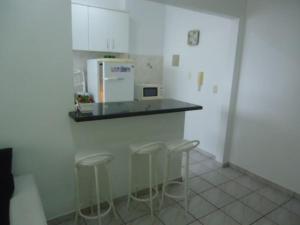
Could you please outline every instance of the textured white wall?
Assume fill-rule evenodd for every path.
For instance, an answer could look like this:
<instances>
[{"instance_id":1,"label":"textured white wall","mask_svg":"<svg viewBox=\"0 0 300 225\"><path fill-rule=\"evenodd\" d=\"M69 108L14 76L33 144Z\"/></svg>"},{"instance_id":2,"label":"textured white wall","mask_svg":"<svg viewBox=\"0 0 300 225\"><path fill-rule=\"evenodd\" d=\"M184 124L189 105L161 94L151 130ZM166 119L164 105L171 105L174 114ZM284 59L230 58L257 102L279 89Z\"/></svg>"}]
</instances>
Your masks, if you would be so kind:
<instances>
[{"instance_id":1,"label":"textured white wall","mask_svg":"<svg viewBox=\"0 0 300 225\"><path fill-rule=\"evenodd\" d=\"M234 126L233 142L230 161L270 180L300 193L300 181L297 177L300 169L300 143L300 106L299 99L300 91L299 87L300 81L299 71L300 53L299 39L300 35L300 1L296 0L248 0L246 32L239 91Z\"/></svg>"},{"instance_id":2,"label":"textured white wall","mask_svg":"<svg viewBox=\"0 0 300 225\"><path fill-rule=\"evenodd\" d=\"M186 118L185 137L191 139L196 139L200 140L202 149L215 155L218 161L223 162L228 116L230 98L236 49L237 33L237 25L236 21L232 19L214 16L170 6L167 6L166 10L164 60L164 76L165 96L197 104L203 105L205 110L197 112L189 112ZM187 45L187 35L188 31L194 29L199 29L201 33L200 44L194 48ZM205 73L204 85L199 93L197 83L197 74L202 71ZM172 54L180 54L180 67L174 67L171 66ZM218 94L213 94L213 86L218 85L219 90Z\"/></svg>"}]
</instances>

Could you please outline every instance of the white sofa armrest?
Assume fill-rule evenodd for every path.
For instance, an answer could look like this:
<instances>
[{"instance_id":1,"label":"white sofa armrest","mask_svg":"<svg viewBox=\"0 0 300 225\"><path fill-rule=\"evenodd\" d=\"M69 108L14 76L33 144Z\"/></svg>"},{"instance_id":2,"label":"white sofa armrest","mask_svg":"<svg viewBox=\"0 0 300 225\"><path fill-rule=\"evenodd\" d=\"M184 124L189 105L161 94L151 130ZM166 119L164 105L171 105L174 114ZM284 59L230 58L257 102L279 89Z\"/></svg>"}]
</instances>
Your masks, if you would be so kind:
<instances>
[{"instance_id":1,"label":"white sofa armrest","mask_svg":"<svg viewBox=\"0 0 300 225\"><path fill-rule=\"evenodd\" d=\"M15 177L15 191L10 204L10 217L11 225L47 225L47 224L42 204L40 198L38 190L33 175L27 175L25 176Z\"/></svg>"}]
</instances>

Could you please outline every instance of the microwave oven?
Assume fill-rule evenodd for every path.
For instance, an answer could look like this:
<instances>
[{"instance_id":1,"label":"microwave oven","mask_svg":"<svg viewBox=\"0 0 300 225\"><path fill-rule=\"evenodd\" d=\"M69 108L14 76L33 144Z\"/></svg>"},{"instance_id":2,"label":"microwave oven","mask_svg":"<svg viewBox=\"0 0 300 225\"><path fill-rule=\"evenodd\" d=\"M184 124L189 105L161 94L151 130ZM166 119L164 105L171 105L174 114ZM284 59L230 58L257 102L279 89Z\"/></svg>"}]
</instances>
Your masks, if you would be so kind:
<instances>
[{"instance_id":1,"label":"microwave oven","mask_svg":"<svg viewBox=\"0 0 300 225\"><path fill-rule=\"evenodd\" d=\"M140 100L148 100L161 99L162 97L161 92L162 94L162 86L157 84L138 84L136 85L135 86L135 99Z\"/></svg>"}]
</instances>

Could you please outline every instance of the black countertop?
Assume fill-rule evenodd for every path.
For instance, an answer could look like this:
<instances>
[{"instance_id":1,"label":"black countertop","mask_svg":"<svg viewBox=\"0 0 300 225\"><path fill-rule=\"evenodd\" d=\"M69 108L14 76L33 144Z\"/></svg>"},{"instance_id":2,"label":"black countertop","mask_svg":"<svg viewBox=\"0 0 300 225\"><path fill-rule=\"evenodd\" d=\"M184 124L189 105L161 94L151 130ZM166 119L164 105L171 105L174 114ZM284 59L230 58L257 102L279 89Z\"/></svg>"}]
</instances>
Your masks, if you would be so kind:
<instances>
[{"instance_id":1,"label":"black countertop","mask_svg":"<svg viewBox=\"0 0 300 225\"><path fill-rule=\"evenodd\" d=\"M94 104L93 108L94 108L92 112L87 113L75 112L70 112L69 116L77 122L100 120L118 118L138 116L157 114L169 113L189 111L197 110L201 110L204 108L201 106L192 104L171 99L161 99L159 100L146 100L142 101L120 102L102 103L98 103Z\"/></svg>"}]
</instances>

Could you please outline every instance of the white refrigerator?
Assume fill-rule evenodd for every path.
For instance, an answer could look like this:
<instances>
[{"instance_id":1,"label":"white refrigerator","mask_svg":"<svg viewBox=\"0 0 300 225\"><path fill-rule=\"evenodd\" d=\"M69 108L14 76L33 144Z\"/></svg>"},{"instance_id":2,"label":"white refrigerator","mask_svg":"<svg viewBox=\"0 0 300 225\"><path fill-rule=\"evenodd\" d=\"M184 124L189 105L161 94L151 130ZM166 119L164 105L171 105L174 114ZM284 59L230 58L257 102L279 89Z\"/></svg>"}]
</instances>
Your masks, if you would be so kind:
<instances>
[{"instance_id":1,"label":"white refrigerator","mask_svg":"<svg viewBox=\"0 0 300 225\"><path fill-rule=\"evenodd\" d=\"M94 96L95 103L115 102L134 101L134 80L135 68L134 61L127 59L92 59L87 61L87 80L88 92Z\"/></svg>"}]
</instances>

